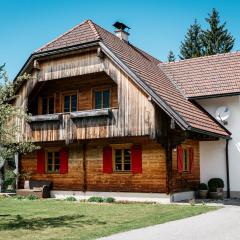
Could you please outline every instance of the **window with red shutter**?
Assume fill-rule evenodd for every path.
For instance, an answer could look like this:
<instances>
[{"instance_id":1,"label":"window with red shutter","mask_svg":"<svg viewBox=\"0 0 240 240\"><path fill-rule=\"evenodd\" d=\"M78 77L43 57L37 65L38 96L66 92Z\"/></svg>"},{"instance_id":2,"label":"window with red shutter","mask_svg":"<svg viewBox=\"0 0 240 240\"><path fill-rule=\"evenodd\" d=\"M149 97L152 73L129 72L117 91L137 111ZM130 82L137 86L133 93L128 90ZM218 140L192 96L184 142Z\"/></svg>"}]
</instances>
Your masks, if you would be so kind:
<instances>
[{"instance_id":1,"label":"window with red shutter","mask_svg":"<svg viewBox=\"0 0 240 240\"><path fill-rule=\"evenodd\" d=\"M177 148L177 164L178 172L181 173L182 173L183 169L183 150L181 145L180 144Z\"/></svg>"},{"instance_id":2,"label":"window with red shutter","mask_svg":"<svg viewBox=\"0 0 240 240\"><path fill-rule=\"evenodd\" d=\"M177 148L177 162L178 172L180 173L185 172L189 172L191 173L193 169L194 158L193 153L193 149L191 146L190 148L182 147L182 145L179 145Z\"/></svg>"},{"instance_id":3,"label":"window with red shutter","mask_svg":"<svg viewBox=\"0 0 240 240\"><path fill-rule=\"evenodd\" d=\"M192 172L194 167L194 150L191 146L191 148L189 148L189 168L190 172Z\"/></svg>"},{"instance_id":4,"label":"window with red shutter","mask_svg":"<svg viewBox=\"0 0 240 240\"><path fill-rule=\"evenodd\" d=\"M62 148L60 151L60 171L59 169L60 174L64 174L68 173L68 152L66 148Z\"/></svg>"},{"instance_id":5,"label":"window with red shutter","mask_svg":"<svg viewBox=\"0 0 240 240\"><path fill-rule=\"evenodd\" d=\"M142 149L140 145L133 145L131 148L131 155L132 169L132 173L142 173Z\"/></svg>"},{"instance_id":6,"label":"window with red shutter","mask_svg":"<svg viewBox=\"0 0 240 240\"><path fill-rule=\"evenodd\" d=\"M108 146L106 147L104 147L103 150L103 173L112 173L112 148Z\"/></svg>"},{"instance_id":7,"label":"window with red shutter","mask_svg":"<svg viewBox=\"0 0 240 240\"><path fill-rule=\"evenodd\" d=\"M37 173L41 174L45 173L45 151L43 150L38 150L37 153Z\"/></svg>"}]
</instances>

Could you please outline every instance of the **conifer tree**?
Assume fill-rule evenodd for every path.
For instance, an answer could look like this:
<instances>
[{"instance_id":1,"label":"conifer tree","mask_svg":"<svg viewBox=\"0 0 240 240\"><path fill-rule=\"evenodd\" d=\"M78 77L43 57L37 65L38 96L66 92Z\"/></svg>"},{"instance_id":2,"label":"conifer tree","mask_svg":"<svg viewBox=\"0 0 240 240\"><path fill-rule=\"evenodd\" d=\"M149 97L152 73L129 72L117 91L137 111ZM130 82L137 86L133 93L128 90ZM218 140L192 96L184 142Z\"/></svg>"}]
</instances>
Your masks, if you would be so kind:
<instances>
[{"instance_id":1,"label":"conifer tree","mask_svg":"<svg viewBox=\"0 0 240 240\"><path fill-rule=\"evenodd\" d=\"M168 55L167 58L168 58L168 62L174 62L176 59L174 54L172 50L170 50Z\"/></svg>"},{"instance_id":2,"label":"conifer tree","mask_svg":"<svg viewBox=\"0 0 240 240\"><path fill-rule=\"evenodd\" d=\"M203 55L203 48L201 38L202 40L202 30L200 25L198 24L196 18L193 24L192 24L188 30L184 40L185 41L181 42L180 51L180 56L178 56L182 59L187 59L195 57L198 57Z\"/></svg>"},{"instance_id":3,"label":"conifer tree","mask_svg":"<svg viewBox=\"0 0 240 240\"><path fill-rule=\"evenodd\" d=\"M235 40L233 37L225 27L226 27L226 21L222 24L220 23L220 19L219 14L217 10L213 8L211 14L208 14L209 17L205 19L209 25L209 29L203 32L202 36L202 40L204 55L211 55L219 53L223 53L230 52L233 47Z\"/></svg>"}]
</instances>

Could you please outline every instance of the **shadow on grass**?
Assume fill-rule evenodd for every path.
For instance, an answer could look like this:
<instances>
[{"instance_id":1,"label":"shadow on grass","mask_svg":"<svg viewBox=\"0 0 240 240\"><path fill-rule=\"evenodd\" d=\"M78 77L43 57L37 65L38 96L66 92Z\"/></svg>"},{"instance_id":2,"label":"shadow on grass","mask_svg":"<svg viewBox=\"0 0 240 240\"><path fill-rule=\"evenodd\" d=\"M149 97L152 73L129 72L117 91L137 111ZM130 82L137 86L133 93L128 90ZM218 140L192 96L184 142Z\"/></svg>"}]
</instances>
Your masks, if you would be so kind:
<instances>
[{"instance_id":1,"label":"shadow on grass","mask_svg":"<svg viewBox=\"0 0 240 240\"><path fill-rule=\"evenodd\" d=\"M64 227L71 228L80 227L88 225L103 225L108 224L104 221L100 221L97 219L92 218L91 220L88 216L88 218L84 215L66 215L57 217L41 218L35 218L25 219L20 215L11 215L11 219L5 219L2 221L0 221L0 230L9 230L24 229L39 230L45 228L49 228Z\"/></svg>"}]
</instances>

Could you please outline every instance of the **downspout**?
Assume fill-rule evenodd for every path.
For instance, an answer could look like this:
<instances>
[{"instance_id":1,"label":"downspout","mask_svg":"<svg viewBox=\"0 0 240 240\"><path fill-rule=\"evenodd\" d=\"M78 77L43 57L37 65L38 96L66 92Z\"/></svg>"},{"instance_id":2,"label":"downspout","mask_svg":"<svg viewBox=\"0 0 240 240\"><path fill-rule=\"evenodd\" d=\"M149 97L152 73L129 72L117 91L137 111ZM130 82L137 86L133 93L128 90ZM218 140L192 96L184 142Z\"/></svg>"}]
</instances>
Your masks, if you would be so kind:
<instances>
[{"instance_id":1,"label":"downspout","mask_svg":"<svg viewBox=\"0 0 240 240\"><path fill-rule=\"evenodd\" d=\"M230 198L230 185L229 170L229 139L226 139L226 146L225 150L226 158L226 169L227 185L227 198Z\"/></svg>"}]
</instances>

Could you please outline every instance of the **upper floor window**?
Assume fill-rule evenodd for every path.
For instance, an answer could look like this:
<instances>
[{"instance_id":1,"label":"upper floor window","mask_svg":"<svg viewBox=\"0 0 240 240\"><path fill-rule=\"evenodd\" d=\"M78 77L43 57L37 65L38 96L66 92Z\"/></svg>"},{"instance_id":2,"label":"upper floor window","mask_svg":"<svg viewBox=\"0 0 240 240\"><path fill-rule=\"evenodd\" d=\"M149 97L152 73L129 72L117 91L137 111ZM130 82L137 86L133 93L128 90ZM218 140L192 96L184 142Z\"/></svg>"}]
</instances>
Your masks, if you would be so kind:
<instances>
[{"instance_id":1,"label":"upper floor window","mask_svg":"<svg viewBox=\"0 0 240 240\"><path fill-rule=\"evenodd\" d=\"M47 172L52 173L54 173L59 172L60 168L60 153L57 151L49 151L47 152L47 156L46 160L47 160L46 164L46 168Z\"/></svg>"},{"instance_id":2,"label":"upper floor window","mask_svg":"<svg viewBox=\"0 0 240 240\"><path fill-rule=\"evenodd\" d=\"M63 111L66 112L72 112L77 111L77 94L76 92L74 93L64 94L63 97Z\"/></svg>"},{"instance_id":3,"label":"upper floor window","mask_svg":"<svg viewBox=\"0 0 240 240\"><path fill-rule=\"evenodd\" d=\"M43 97L42 100L42 114L53 114L54 112L54 98L53 96L49 96L47 97Z\"/></svg>"},{"instance_id":4,"label":"upper floor window","mask_svg":"<svg viewBox=\"0 0 240 240\"><path fill-rule=\"evenodd\" d=\"M103 89L101 90L95 90L94 93L94 108L96 109L109 108L110 106L110 90L108 89Z\"/></svg>"}]
</instances>

